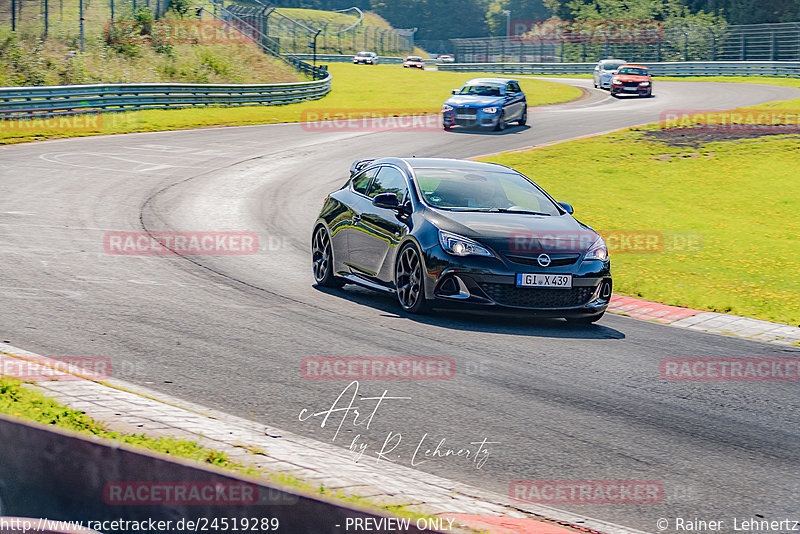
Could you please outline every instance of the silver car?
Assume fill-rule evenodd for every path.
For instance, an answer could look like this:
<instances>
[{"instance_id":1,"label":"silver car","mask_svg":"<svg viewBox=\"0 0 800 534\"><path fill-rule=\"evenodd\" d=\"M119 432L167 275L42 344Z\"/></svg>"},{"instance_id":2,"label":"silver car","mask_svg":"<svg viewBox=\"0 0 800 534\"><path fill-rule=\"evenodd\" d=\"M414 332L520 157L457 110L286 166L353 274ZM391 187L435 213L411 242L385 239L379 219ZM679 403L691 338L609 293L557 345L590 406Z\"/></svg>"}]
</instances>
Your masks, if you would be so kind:
<instances>
[{"instance_id":1,"label":"silver car","mask_svg":"<svg viewBox=\"0 0 800 534\"><path fill-rule=\"evenodd\" d=\"M627 61L616 59L605 59L598 62L593 71L593 84L595 88L610 89L611 80L615 72L619 67L628 63Z\"/></svg>"}]
</instances>

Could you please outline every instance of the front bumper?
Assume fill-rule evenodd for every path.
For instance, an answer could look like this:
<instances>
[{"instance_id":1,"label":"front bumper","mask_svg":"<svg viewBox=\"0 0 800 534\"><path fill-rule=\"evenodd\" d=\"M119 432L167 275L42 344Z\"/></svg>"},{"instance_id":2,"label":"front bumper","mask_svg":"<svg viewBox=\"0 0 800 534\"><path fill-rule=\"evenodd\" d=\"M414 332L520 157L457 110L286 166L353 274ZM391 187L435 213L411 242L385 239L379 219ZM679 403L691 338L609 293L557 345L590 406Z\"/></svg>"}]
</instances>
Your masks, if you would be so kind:
<instances>
[{"instance_id":1,"label":"front bumper","mask_svg":"<svg viewBox=\"0 0 800 534\"><path fill-rule=\"evenodd\" d=\"M543 317L587 317L604 312L608 306L613 288L609 261L590 260L563 266L543 268L519 264L503 259L471 256L457 257L447 254L439 247L433 247L424 253L427 272L425 280L425 294L434 307L464 309L490 309L512 311ZM517 287L515 276L519 273L571 274L573 285L571 289Z\"/></svg>"},{"instance_id":2,"label":"front bumper","mask_svg":"<svg viewBox=\"0 0 800 534\"><path fill-rule=\"evenodd\" d=\"M442 113L443 125L448 126L481 127L488 127L492 128L496 126L500 116L500 112L493 114L484 113L482 109L474 108L455 108L457 109Z\"/></svg>"},{"instance_id":3,"label":"front bumper","mask_svg":"<svg viewBox=\"0 0 800 534\"><path fill-rule=\"evenodd\" d=\"M642 86L638 85L634 86L628 85L611 85L610 93L619 95L626 94L643 96L651 94L652 85Z\"/></svg>"}]
</instances>

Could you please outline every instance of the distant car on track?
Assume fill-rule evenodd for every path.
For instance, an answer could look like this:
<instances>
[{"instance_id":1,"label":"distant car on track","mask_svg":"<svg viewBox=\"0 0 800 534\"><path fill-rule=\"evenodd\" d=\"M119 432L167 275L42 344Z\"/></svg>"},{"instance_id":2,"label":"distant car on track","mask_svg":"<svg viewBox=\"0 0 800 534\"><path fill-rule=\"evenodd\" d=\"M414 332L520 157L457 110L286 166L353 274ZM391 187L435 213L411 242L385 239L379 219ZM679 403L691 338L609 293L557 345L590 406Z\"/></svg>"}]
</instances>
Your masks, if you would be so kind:
<instances>
[{"instance_id":1,"label":"distant car on track","mask_svg":"<svg viewBox=\"0 0 800 534\"><path fill-rule=\"evenodd\" d=\"M408 56L403 62L403 68L413 68L424 69L425 64L423 58L419 56Z\"/></svg>"},{"instance_id":2,"label":"distant car on track","mask_svg":"<svg viewBox=\"0 0 800 534\"><path fill-rule=\"evenodd\" d=\"M455 58L453 55L449 54L441 54L437 57L437 61L443 63L451 63L455 62Z\"/></svg>"},{"instance_id":3,"label":"distant car on track","mask_svg":"<svg viewBox=\"0 0 800 534\"><path fill-rule=\"evenodd\" d=\"M379 62L379 58L377 54L373 52L365 51L359 51L353 58L353 64L362 64L377 65Z\"/></svg>"},{"instance_id":4,"label":"distant car on track","mask_svg":"<svg viewBox=\"0 0 800 534\"><path fill-rule=\"evenodd\" d=\"M501 310L588 323L598 320L606 310L613 289L607 245L595 231L573 218L571 205L556 201L528 177L499 164L436 158L385 158L355 161L347 183L327 196L312 232L312 272L318 287L338 288L350 283L395 295L404 311L421 314L431 307L446 307Z\"/></svg>"},{"instance_id":5,"label":"distant car on track","mask_svg":"<svg viewBox=\"0 0 800 534\"><path fill-rule=\"evenodd\" d=\"M498 78L476 78L466 82L462 88L452 90L453 95L442 106L443 127L446 131L456 125L471 127L488 127L497 130L504 130L509 122L516 122L521 126L527 123L527 103L525 95L521 89L517 80Z\"/></svg>"},{"instance_id":6,"label":"distant car on track","mask_svg":"<svg viewBox=\"0 0 800 534\"><path fill-rule=\"evenodd\" d=\"M617 59L606 59L598 62L593 71L593 84L595 88L609 89L611 84L611 80L616 70L627 63L626 61Z\"/></svg>"},{"instance_id":7,"label":"distant car on track","mask_svg":"<svg viewBox=\"0 0 800 534\"><path fill-rule=\"evenodd\" d=\"M639 65L622 65L616 72L611 81L611 87L610 91L611 95L616 97L621 94L635 94L641 97L648 97L652 96L652 78L648 72L647 67Z\"/></svg>"}]
</instances>

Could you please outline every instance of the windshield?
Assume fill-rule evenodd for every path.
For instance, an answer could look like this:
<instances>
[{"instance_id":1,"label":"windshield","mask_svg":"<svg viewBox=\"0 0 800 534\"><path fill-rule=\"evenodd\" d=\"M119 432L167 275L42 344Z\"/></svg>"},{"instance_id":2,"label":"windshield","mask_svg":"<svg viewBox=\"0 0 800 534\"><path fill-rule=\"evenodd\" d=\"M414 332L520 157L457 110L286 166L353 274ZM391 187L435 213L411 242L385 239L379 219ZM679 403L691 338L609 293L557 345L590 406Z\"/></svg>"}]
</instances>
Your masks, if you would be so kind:
<instances>
[{"instance_id":1,"label":"windshield","mask_svg":"<svg viewBox=\"0 0 800 534\"><path fill-rule=\"evenodd\" d=\"M416 168L415 172L419 192L425 203L436 208L460 211L494 211L531 212L548 215L559 215L560 211L548 197L526 177L518 173L500 168L496 169L482 169L478 170L463 168Z\"/></svg>"},{"instance_id":2,"label":"windshield","mask_svg":"<svg viewBox=\"0 0 800 534\"><path fill-rule=\"evenodd\" d=\"M625 75L632 75L647 76L647 70L643 68L626 67L626 68L620 68L618 74Z\"/></svg>"},{"instance_id":3,"label":"windshield","mask_svg":"<svg viewBox=\"0 0 800 534\"><path fill-rule=\"evenodd\" d=\"M360 52L356 55L359 57L369 57L373 55L373 53L369 52Z\"/></svg>"},{"instance_id":4,"label":"windshield","mask_svg":"<svg viewBox=\"0 0 800 534\"><path fill-rule=\"evenodd\" d=\"M422 57L410 56L406 58L409 61L422 61Z\"/></svg>"},{"instance_id":5,"label":"windshield","mask_svg":"<svg viewBox=\"0 0 800 534\"><path fill-rule=\"evenodd\" d=\"M602 70L612 71L617 69L623 64L621 63L606 63L602 64Z\"/></svg>"},{"instance_id":6,"label":"windshield","mask_svg":"<svg viewBox=\"0 0 800 534\"><path fill-rule=\"evenodd\" d=\"M504 87L497 85L466 85L461 89L459 94L464 95L493 96L502 96L505 91Z\"/></svg>"}]
</instances>

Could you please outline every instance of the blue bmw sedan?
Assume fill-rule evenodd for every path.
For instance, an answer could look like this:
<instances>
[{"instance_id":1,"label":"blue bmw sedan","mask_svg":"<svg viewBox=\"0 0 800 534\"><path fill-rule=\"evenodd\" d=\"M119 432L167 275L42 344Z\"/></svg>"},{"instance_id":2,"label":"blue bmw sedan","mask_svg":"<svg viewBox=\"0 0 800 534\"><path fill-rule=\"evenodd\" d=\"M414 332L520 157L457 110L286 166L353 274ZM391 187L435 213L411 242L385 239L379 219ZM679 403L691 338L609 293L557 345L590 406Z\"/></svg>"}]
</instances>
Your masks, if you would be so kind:
<instances>
[{"instance_id":1,"label":"blue bmw sedan","mask_svg":"<svg viewBox=\"0 0 800 534\"><path fill-rule=\"evenodd\" d=\"M504 130L509 123L515 122L522 126L527 123L527 103L525 95L516 80L497 78L478 78L467 81L462 88L453 90L453 95L442 106L443 127L446 131L456 125L471 127L486 127L498 130Z\"/></svg>"}]
</instances>

